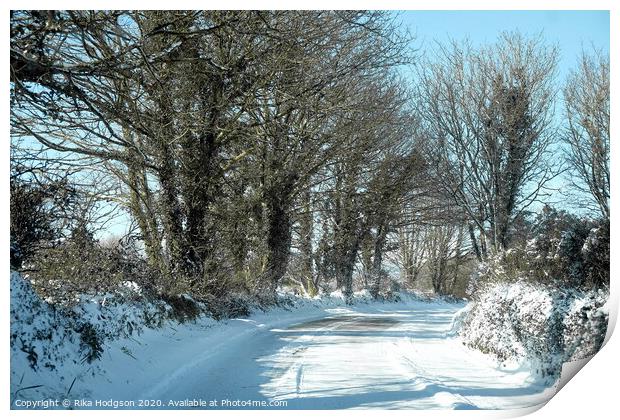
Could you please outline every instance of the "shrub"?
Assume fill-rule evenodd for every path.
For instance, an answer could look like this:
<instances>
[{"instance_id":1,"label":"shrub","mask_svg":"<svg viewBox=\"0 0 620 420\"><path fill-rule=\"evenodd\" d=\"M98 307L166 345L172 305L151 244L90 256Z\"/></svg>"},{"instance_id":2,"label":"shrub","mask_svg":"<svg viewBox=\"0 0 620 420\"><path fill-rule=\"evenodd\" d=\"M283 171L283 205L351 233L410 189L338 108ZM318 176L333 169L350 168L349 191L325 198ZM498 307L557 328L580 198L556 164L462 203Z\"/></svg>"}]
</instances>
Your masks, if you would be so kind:
<instances>
[{"instance_id":1,"label":"shrub","mask_svg":"<svg viewBox=\"0 0 620 420\"><path fill-rule=\"evenodd\" d=\"M599 222L594 228L590 230L581 250L584 265L583 270L584 284L592 288L603 288L608 289L610 280L610 220L606 219Z\"/></svg>"},{"instance_id":2,"label":"shrub","mask_svg":"<svg viewBox=\"0 0 620 420\"><path fill-rule=\"evenodd\" d=\"M592 288L609 287L609 258L610 248L609 219L593 220L582 218L578 218L565 212L545 207L538 216L533 239L529 242L526 250L527 256L524 267L536 280L548 283L562 283L569 287Z\"/></svg>"},{"instance_id":3,"label":"shrub","mask_svg":"<svg viewBox=\"0 0 620 420\"><path fill-rule=\"evenodd\" d=\"M171 316L179 322L182 323L182 322L194 320L199 317L202 311L199 305L195 300L183 295L169 295L163 294L160 298L172 308Z\"/></svg>"},{"instance_id":4,"label":"shrub","mask_svg":"<svg viewBox=\"0 0 620 420\"><path fill-rule=\"evenodd\" d=\"M533 367L542 375L555 378L559 373L563 362L594 355L600 348L606 334L608 315L603 308L608 296L605 291L590 291L585 293L575 289L566 289L562 290L549 286L532 284L521 281L516 281L509 284L501 283L487 287L478 294L477 298L470 306L458 332L465 345L494 355L501 361L510 360L523 361L528 359L535 363Z\"/></svg>"},{"instance_id":5,"label":"shrub","mask_svg":"<svg viewBox=\"0 0 620 420\"><path fill-rule=\"evenodd\" d=\"M71 238L52 248L39 250L32 259L33 270L31 276L32 282L39 295L51 302L69 306L77 302L81 294L95 295L115 292L126 284L134 284L151 297L163 292L166 286L161 275L149 266L145 260L129 245L118 244L114 246L105 247L96 241L86 229L75 231Z\"/></svg>"},{"instance_id":6,"label":"shrub","mask_svg":"<svg viewBox=\"0 0 620 420\"><path fill-rule=\"evenodd\" d=\"M471 295L479 285L501 282L513 282L517 279L562 288L578 288L586 290L609 287L610 238L609 219L596 221L580 219L563 212L559 212L546 208L538 217L536 227L531 233L531 238L526 242L492 256L475 270L470 281L468 291Z\"/></svg>"},{"instance_id":7,"label":"shrub","mask_svg":"<svg viewBox=\"0 0 620 420\"><path fill-rule=\"evenodd\" d=\"M207 298L207 307L210 314L214 319L218 320L228 318L245 317L250 315L251 309L251 305L249 299L241 296L230 295L225 297L217 298L211 296Z\"/></svg>"},{"instance_id":8,"label":"shrub","mask_svg":"<svg viewBox=\"0 0 620 420\"><path fill-rule=\"evenodd\" d=\"M546 207L538 217L530 239L521 245L497 254L480 265L472 276L468 292L475 297L461 329L461 335L465 344L496 356L501 360L530 358L538 362L538 371L544 375L555 377L564 361L593 355L601 346L606 333L608 316L603 307L607 299L609 284L609 220L595 221L583 219Z\"/></svg>"},{"instance_id":9,"label":"shrub","mask_svg":"<svg viewBox=\"0 0 620 420\"><path fill-rule=\"evenodd\" d=\"M32 256L41 242L51 240L56 236L52 224L52 218L50 212L46 207L46 193L42 188L38 188L16 180L11 180L10 187L10 240L11 244L10 261L11 267L15 269L20 268L23 262Z\"/></svg>"},{"instance_id":10,"label":"shrub","mask_svg":"<svg viewBox=\"0 0 620 420\"><path fill-rule=\"evenodd\" d=\"M100 359L102 352L103 354L102 340L93 325L89 322L86 322L75 329L80 335L80 349L84 352L84 356L82 360L91 363L96 360Z\"/></svg>"}]
</instances>

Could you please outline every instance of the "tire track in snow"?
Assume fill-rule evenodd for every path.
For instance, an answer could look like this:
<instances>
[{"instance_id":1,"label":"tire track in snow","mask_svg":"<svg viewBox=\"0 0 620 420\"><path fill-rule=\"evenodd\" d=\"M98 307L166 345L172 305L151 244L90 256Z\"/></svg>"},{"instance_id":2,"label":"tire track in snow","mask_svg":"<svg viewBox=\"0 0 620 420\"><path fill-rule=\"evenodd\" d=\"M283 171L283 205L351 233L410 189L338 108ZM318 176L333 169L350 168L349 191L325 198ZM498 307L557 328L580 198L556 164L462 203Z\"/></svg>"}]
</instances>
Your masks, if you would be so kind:
<instances>
[{"instance_id":1,"label":"tire track in snow","mask_svg":"<svg viewBox=\"0 0 620 420\"><path fill-rule=\"evenodd\" d=\"M295 348L289 353L293 356L300 354L300 357L293 359L288 367L282 373L277 381L277 387L281 389L285 389L289 382L289 377L295 377L295 393L298 398L303 392L303 373L306 350L310 347L311 343L315 343L321 335L317 333L334 331L351 321L348 317L338 322L313 330L313 334L306 335L302 335L294 339L291 344L284 347L280 352L280 354L286 353L286 349ZM285 399L291 396L291 393L285 393L271 397L275 399ZM275 329L271 331L280 332L292 331L300 324L296 324L285 330L279 330ZM308 345L298 345L301 340L308 342L309 341ZM327 318L338 321L339 317ZM293 343L298 343L296 347Z\"/></svg>"}]
</instances>

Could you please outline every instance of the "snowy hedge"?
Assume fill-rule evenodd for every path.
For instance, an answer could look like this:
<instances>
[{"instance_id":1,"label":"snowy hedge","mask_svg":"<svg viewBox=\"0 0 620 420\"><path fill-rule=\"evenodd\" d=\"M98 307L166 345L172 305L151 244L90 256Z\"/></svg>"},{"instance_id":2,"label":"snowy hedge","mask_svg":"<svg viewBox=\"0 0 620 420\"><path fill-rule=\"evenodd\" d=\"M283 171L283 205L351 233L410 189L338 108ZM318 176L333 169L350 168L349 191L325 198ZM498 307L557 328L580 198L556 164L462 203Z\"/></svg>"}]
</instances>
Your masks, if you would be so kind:
<instances>
[{"instance_id":1,"label":"snowy hedge","mask_svg":"<svg viewBox=\"0 0 620 420\"><path fill-rule=\"evenodd\" d=\"M608 295L603 290L585 292L571 289L561 291L550 286L538 285L519 280L512 283L500 283L488 286L478 293L477 297L461 316L459 335L465 344L471 347L494 355L501 361L510 360L521 362L529 360L542 376L554 376L558 374L563 362L586 357L595 354L602 344L606 333L608 316L605 306Z\"/></svg>"},{"instance_id":2,"label":"snowy hedge","mask_svg":"<svg viewBox=\"0 0 620 420\"><path fill-rule=\"evenodd\" d=\"M75 364L82 362L90 362L98 358L102 352L102 343L107 339L126 337L139 332L145 327L158 327L167 319L174 317L174 308L165 302L148 300L133 291L129 287L115 295L89 296L82 296L79 304L72 307L64 307L48 304L37 295L29 282L16 272L12 272L10 280L11 296L11 306L10 310L11 328L10 340L12 359L17 362L15 355L23 354L32 369L44 368L53 369L70 361ZM81 360L76 360L77 354L81 355Z\"/></svg>"}]
</instances>

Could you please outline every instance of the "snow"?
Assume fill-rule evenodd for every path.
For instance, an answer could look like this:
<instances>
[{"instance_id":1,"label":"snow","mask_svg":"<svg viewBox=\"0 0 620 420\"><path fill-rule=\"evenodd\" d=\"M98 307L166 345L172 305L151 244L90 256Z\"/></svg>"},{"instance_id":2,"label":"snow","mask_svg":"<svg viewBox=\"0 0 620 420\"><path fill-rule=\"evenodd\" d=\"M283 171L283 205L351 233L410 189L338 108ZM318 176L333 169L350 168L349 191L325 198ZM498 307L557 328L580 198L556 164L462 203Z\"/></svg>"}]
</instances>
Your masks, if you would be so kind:
<instances>
[{"instance_id":1,"label":"snow","mask_svg":"<svg viewBox=\"0 0 620 420\"><path fill-rule=\"evenodd\" d=\"M416 303L405 305L377 305L351 308L335 317L333 323L313 325L309 323L283 330L273 330L286 344L277 352L257 359L272 379L260 383L261 395L287 400L289 408L319 409L364 408L462 409L489 408L514 408L540 404L546 397L544 386L531 377L526 365L512 371L505 370L493 360L479 353L466 348L456 339L447 336L454 312L459 309L459 305L449 304Z\"/></svg>"},{"instance_id":2,"label":"snow","mask_svg":"<svg viewBox=\"0 0 620 420\"><path fill-rule=\"evenodd\" d=\"M55 354L62 357L56 369L30 368L25 353L13 345L11 353L11 396L13 402L49 398L67 398L72 402L101 400L111 405L84 408L113 408L113 403L150 401L151 406L138 408L190 408L202 401L229 401L227 408L249 408L243 404L249 401L285 401L288 409L357 408L447 408L452 409L528 407L546 402L555 390L533 375L527 362L505 367L493 358L465 346L453 332L456 313L463 317L465 304L423 300L403 294L400 302L374 302L363 293L348 307L338 295L317 299L295 298L293 309L277 308L247 317L218 321L205 317L181 324L171 321L163 322L160 328L143 328L140 334L129 334L104 341L102 358L92 363L70 363L70 356L80 352L78 335L45 305L29 318L12 324L12 333L23 333L35 343L41 343L32 333L40 327L27 327L35 318L48 321L41 328L48 328L55 317L56 332L64 339L53 340ZM23 302L25 297L36 298L25 282L17 275L11 277L13 302ZM91 303L85 312L94 319L104 306Z\"/></svg>"},{"instance_id":3,"label":"snow","mask_svg":"<svg viewBox=\"0 0 620 420\"><path fill-rule=\"evenodd\" d=\"M550 376L549 381L556 381L564 362L591 357L597 352L605 336L608 317L603 309L609 294L603 290L585 292L568 288L561 290L548 286L518 280L511 283L500 283L491 285L481 292L476 300L469 305L464 312L459 313L457 326L453 326L453 333L459 335L465 344L471 347L493 355L500 361L518 364L527 361L533 362L532 368Z\"/></svg>"}]
</instances>

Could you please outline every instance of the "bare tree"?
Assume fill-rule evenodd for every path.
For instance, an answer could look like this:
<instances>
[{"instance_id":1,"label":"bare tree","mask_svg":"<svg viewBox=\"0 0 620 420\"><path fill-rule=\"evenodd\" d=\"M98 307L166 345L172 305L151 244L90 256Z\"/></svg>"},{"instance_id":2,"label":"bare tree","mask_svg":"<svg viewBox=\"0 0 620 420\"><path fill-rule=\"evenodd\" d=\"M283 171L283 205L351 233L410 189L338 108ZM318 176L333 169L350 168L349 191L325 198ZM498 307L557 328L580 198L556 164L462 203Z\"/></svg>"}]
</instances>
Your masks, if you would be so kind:
<instances>
[{"instance_id":1,"label":"bare tree","mask_svg":"<svg viewBox=\"0 0 620 420\"><path fill-rule=\"evenodd\" d=\"M356 123L355 118L369 113L361 110L373 103L380 104L377 113L388 113L381 106L383 99L371 97L383 94L376 89L377 81L389 79L395 67L409 60L406 37L401 37L387 14L380 12L289 12L266 15L271 30L282 33L277 42L279 54L270 67L278 70L268 87L256 96L256 105L250 110L251 120L256 126L255 134L256 146L250 155L256 156L258 180L258 189L262 195L263 216L267 251L263 287L272 293L286 273L292 241L295 202L314 184L321 181L316 176L326 167L341 160L354 148L362 150L363 146L357 137L349 135Z\"/></svg>"},{"instance_id":2,"label":"bare tree","mask_svg":"<svg viewBox=\"0 0 620 420\"><path fill-rule=\"evenodd\" d=\"M470 219L470 239L479 258L485 258L489 244L492 251L507 247L510 224L520 212L542 196L545 183L554 176L549 147L555 139L552 118L554 95L553 78L558 55L556 48L544 46L539 38L527 39L518 34L504 32L496 44L475 49L468 44L438 45L436 60L428 60L420 64L418 74L420 85L419 107L428 139L428 158L434 168L436 183Z\"/></svg>"},{"instance_id":3,"label":"bare tree","mask_svg":"<svg viewBox=\"0 0 620 420\"><path fill-rule=\"evenodd\" d=\"M375 171L369 184L365 206L365 216L368 220L368 229L366 234L370 248L371 263L367 265L367 276L370 287L371 294L376 298L381 290L384 276L383 263L391 234L395 232L398 225L400 210L404 203L412 199L411 191L419 178L419 174L423 173L424 164L415 147L412 147L414 143L410 137L404 136L403 141L385 155ZM409 127L404 120L401 125Z\"/></svg>"},{"instance_id":4,"label":"bare tree","mask_svg":"<svg viewBox=\"0 0 620 420\"><path fill-rule=\"evenodd\" d=\"M609 204L610 192L610 145L609 141L610 127L610 106L609 57L598 51L593 55L582 54L578 69L570 74L564 88L565 111L567 127L563 135L564 140L569 147L568 154L568 162L578 182L573 182L574 187L583 194L591 196L596 203L602 216L606 218L610 216Z\"/></svg>"}]
</instances>

